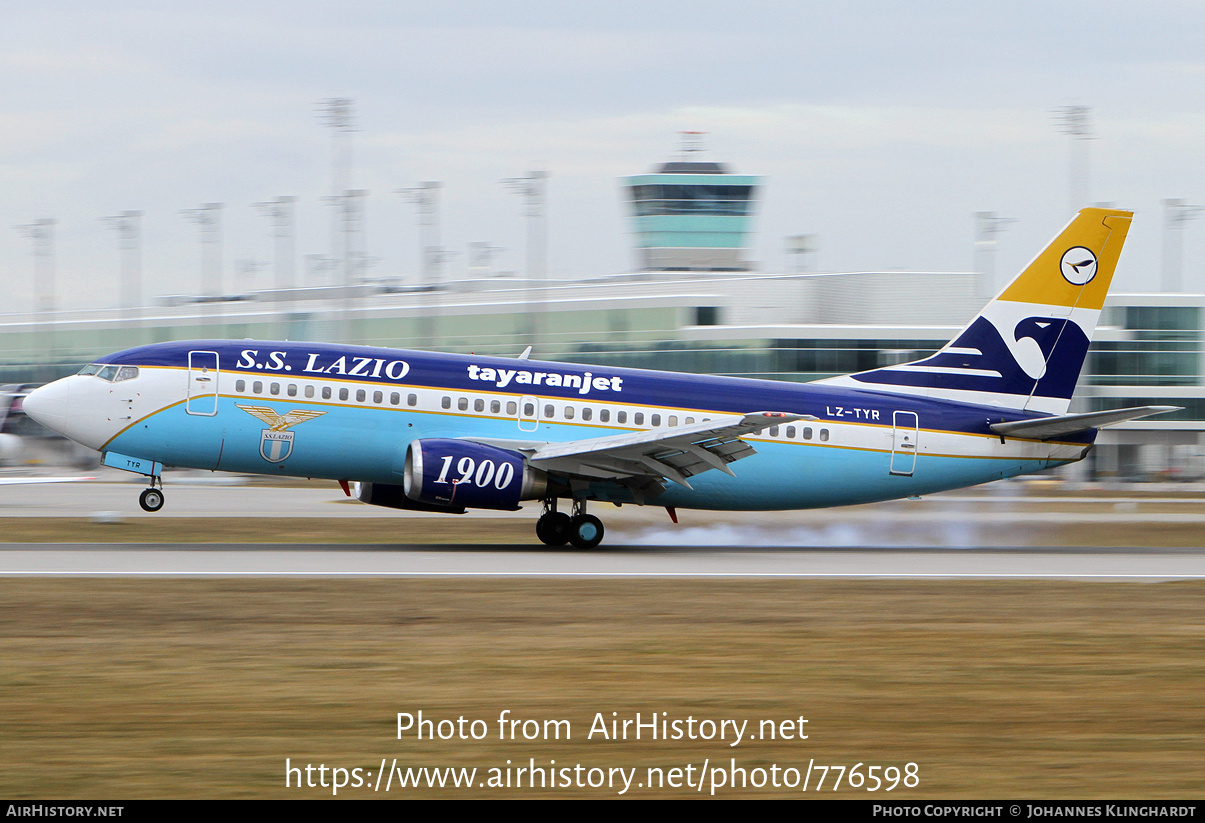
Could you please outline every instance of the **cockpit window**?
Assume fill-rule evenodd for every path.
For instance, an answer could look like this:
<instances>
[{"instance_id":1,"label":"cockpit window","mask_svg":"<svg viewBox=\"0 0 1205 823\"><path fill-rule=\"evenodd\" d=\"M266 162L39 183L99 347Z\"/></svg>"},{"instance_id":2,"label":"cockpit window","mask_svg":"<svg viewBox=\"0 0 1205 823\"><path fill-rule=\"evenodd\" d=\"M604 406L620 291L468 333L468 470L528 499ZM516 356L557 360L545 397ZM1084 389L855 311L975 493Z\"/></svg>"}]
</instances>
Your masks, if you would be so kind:
<instances>
[{"instance_id":1,"label":"cockpit window","mask_svg":"<svg viewBox=\"0 0 1205 823\"><path fill-rule=\"evenodd\" d=\"M83 368L78 374L83 375L94 375L103 380L110 382L117 382L134 379L139 376L139 368L132 366L123 366L96 364L91 364Z\"/></svg>"}]
</instances>

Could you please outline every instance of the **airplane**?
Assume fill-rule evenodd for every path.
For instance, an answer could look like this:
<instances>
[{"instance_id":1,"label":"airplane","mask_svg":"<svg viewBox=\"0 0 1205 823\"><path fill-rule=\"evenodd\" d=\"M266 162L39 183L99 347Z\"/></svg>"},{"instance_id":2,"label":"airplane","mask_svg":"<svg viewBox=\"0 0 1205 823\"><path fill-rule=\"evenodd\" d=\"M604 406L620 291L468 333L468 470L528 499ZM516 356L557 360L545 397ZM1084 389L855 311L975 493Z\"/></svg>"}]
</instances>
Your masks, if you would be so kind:
<instances>
[{"instance_id":1,"label":"airplane","mask_svg":"<svg viewBox=\"0 0 1205 823\"><path fill-rule=\"evenodd\" d=\"M805 384L561 363L509 358L304 342L211 340L157 343L120 351L28 395L25 412L49 428L103 453L103 464L150 477L139 503L148 512L163 507L163 466L334 480L365 504L428 512L463 513L468 509L519 510L524 500L543 503L535 534L545 545L593 548L603 540L604 523L586 510L589 502L664 506L675 523L678 509L779 510L835 506L914 497L1049 469L1085 458L1101 426L1177 409L1158 405L1068 415L1069 405L1131 221L1132 212L1086 207L948 345L924 359Z\"/></svg>"}]
</instances>

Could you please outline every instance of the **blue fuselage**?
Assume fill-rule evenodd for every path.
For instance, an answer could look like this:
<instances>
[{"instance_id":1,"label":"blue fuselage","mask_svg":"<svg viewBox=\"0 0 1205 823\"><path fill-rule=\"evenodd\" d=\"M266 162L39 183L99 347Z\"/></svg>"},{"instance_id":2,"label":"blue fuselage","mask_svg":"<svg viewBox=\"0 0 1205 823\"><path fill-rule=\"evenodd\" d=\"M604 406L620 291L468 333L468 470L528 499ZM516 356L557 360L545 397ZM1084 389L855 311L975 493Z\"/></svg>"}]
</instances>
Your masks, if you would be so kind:
<instances>
[{"instance_id":1,"label":"blue fuselage","mask_svg":"<svg viewBox=\"0 0 1205 823\"><path fill-rule=\"evenodd\" d=\"M757 453L732 464L733 476L710 470L691 478L690 487L670 483L651 503L675 507L713 509L791 509L853 504L929 493L1037 471L1082 458L1096 433L1090 432L1055 443L999 438L989 424L1033 417L1021 412L872 390L487 357L280 341L194 341L151 345L123 351L98 362L119 370L67 378L70 406L102 413L108 421L68 435L100 450L178 467L401 485L407 447L417 439L454 437L519 449L525 444L562 443L695 423L715 416L767 411L810 416L745 438ZM633 503L625 485L597 478L572 485L576 496ZM123 367L135 367L135 377L105 382Z\"/></svg>"}]
</instances>

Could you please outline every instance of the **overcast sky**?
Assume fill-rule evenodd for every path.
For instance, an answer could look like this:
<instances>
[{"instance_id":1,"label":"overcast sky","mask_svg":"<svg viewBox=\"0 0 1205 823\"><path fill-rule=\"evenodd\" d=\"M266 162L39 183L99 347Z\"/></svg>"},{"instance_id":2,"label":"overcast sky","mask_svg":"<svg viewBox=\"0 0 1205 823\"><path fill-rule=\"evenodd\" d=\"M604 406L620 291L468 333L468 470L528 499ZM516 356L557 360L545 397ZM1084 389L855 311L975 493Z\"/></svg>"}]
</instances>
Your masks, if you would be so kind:
<instances>
[{"instance_id":1,"label":"overcast sky","mask_svg":"<svg viewBox=\"0 0 1205 823\"><path fill-rule=\"evenodd\" d=\"M179 213L207 202L222 202L224 276L228 291L270 286L273 244L269 222L251 204L285 194L298 197L298 256L330 253L331 135L318 118L317 101L335 96L355 99L352 185L367 190L367 252L377 260L372 275L416 278L420 246L413 207L393 191L426 180L442 181L442 241L456 255L447 268L463 272L468 243L482 240L505 248L496 268L523 269L525 240L521 202L498 182L539 168L549 171L551 275L571 279L628 270L635 265L618 177L642 172L675 153L678 130L707 131L712 157L766 178L755 224L754 256L767 270L782 270L785 235L818 234L820 266L827 270L967 270L972 266L973 212L992 211L1016 220L1001 237L997 268L1002 275L1022 266L1069 218L1069 138L1058 131L1052 111L1071 104L1092 108L1090 197L1138 212L1119 276L1125 290L1157 290L1163 243L1162 198L1205 203L1205 5L1189 0L1058 2L633 2L300 2L84 3L7 4L0 34L0 266L8 312L31 309L32 242L12 227L55 217L59 304L109 306L117 302L118 238L99 218L129 209L144 211L143 271L149 295L200 290L200 232ZM1185 280L1190 289L1205 290L1205 216L1184 231ZM266 265L255 277L235 273L246 259Z\"/></svg>"}]
</instances>

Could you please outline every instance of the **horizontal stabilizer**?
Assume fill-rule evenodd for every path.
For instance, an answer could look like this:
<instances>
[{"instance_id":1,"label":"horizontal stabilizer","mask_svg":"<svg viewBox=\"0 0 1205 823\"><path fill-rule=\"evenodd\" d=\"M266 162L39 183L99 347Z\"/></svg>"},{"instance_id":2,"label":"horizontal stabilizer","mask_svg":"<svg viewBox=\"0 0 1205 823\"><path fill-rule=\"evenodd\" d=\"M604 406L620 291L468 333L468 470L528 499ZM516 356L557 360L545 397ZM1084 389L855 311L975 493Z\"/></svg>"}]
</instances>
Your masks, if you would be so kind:
<instances>
[{"instance_id":1,"label":"horizontal stabilizer","mask_svg":"<svg viewBox=\"0 0 1205 823\"><path fill-rule=\"evenodd\" d=\"M1142 406L1114 410L1077 414L1061 415L1036 419L991 424L990 428L1002 436L1008 436L1031 439L1047 440L1070 435L1113 424L1178 410L1183 407L1171 406Z\"/></svg>"}]
</instances>

